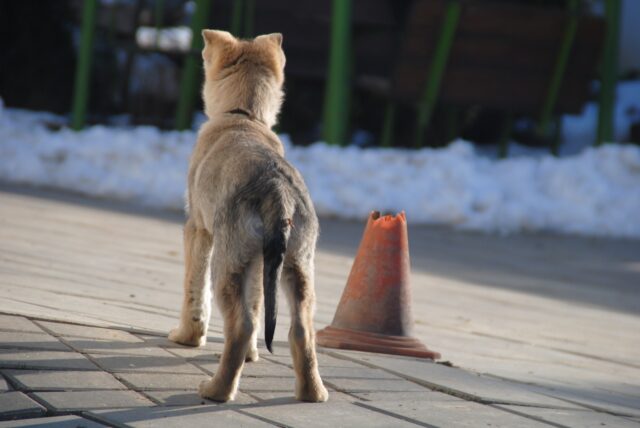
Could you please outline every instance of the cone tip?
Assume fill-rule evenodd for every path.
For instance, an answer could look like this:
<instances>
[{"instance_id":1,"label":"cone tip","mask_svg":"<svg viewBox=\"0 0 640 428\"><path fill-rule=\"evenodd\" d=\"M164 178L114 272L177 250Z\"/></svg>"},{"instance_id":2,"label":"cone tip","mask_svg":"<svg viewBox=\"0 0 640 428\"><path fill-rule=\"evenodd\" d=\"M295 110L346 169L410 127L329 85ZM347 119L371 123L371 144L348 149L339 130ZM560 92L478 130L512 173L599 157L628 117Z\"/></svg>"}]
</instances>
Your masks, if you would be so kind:
<instances>
[{"instance_id":1,"label":"cone tip","mask_svg":"<svg viewBox=\"0 0 640 428\"><path fill-rule=\"evenodd\" d=\"M384 222L397 221L406 222L406 214L404 210L395 215L391 214L386 214L383 217L379 211L371 211L369 218L369 221L378 223L380 221Z\"/></svg>"}]
</instances>

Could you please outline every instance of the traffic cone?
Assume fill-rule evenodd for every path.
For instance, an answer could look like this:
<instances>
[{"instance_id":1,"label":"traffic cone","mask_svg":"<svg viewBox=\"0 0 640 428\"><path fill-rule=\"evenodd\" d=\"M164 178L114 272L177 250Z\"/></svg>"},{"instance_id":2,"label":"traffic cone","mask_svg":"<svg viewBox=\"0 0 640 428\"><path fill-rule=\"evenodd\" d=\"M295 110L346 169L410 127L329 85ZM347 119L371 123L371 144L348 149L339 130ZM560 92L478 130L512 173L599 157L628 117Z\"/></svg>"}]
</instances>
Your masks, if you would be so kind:
<instances>
[{"instance_id":1,"label":"traffic cone","mask_svg":"<svg viewBox=\"0 0 640 428\"><path fill-rule=\"evenodd\" d=\"M325 347L401 355L423 358L438 359L441 354L429 350L418 340L412 337L413 319L411 313L411 296L409 280L410 269L406 220L404 211L394 217L390 215L381 217L379 212L375 211L369 215L364 234L334 318L332 324L317 333L317 343Z\"/></svg>"}]
</instances>

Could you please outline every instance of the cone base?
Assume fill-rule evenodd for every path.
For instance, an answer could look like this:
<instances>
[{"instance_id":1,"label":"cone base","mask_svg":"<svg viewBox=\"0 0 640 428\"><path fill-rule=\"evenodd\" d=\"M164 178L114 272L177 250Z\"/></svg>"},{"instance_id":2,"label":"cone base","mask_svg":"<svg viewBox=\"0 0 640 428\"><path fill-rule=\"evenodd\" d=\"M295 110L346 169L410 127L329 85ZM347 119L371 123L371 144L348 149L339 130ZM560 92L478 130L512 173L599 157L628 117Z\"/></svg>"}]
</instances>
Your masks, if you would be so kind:
<instances>
[{"instance_id":1,"label":"cone base","mask_svg":"<svg viewBox=\"0 0 640 428\"><path fill-rule=\"evenodd\" d=\"M317 333L316 338L317 344L324 347L341 349L362 351L387 354L409 356L419 358L438 359L441 357L439 353L430 350L417 339L410 337L378 334L350 329L345 329L328 326Z\"/></svg>"}]
</instances>

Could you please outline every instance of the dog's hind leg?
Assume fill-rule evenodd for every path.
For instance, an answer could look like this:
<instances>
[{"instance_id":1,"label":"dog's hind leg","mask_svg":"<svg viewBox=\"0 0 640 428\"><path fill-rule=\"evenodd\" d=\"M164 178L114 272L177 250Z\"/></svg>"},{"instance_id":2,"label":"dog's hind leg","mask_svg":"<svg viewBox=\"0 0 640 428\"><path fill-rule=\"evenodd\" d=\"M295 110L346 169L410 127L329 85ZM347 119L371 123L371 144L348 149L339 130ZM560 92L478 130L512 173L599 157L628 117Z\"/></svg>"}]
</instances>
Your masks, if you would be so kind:
<instances>
[{"instance_id":1,"label":"dog's hind leg","mask_svg":"<svg viewBox=\"0 0 640 428\"><path fill-rule=\"evenodd\" d=\"M311 255L303 260L293 260L289 264L286 260L283 272L283 287L288 298L291 314L291 325L289 333L289 341L296 378L296 398L301 401L322 402L328 400L328 393L322 382L318 369L315 345L315 333L313 325L313 318L315 299L313 280L313 256Z\"/></svg>"},{"instance_id":2,"label":"dog's hind leg","mask_svg":"<svg viewBox=\"0 0 640 428\"><path fill-rule=\"evenodd\" d=\"M215 401L224 402L235 399L241 373L245 360L249 355L252 349L252 340L257 333L258 317L260 298L247 297L246 293L253 293L249 284L245 284L246 280L251 273L250 264L244 266L232 265L228 259L221 255L214 249L212 265L214 288L214 294L224 320L225 343L218 369L212 378L201 383L199 390L201 396Z\"/></svg>"},{"instance_id":3,"label":"dog's hind leg","mask_svg":"<svg viewBox=\"0 0 640 428\"><path fill-rule=\"evenodd\" d=\"M169 339L177 343L192 346L200 346L205 344L211 308L211 292L207 274L212 248L212 236L205 228L197 228L193 220L189 219L186 224L184 230L185 269L184 286L184 296L179 327L170 332Z\"/></svg>"}]
</instances>

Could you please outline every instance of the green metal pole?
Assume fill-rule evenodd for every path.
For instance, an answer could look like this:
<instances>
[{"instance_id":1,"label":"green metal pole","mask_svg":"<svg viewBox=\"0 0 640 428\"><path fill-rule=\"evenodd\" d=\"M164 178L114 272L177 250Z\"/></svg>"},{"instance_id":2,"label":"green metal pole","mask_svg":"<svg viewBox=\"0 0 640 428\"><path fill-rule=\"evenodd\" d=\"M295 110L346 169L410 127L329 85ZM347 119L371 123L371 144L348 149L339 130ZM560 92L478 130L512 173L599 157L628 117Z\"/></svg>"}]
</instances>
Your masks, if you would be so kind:
<instances>
[{"instance_id":1,"label":"green metal pole","mask_svg":"<svg viewBox=\"0 0 640 428\"><path fill-rule=\"evenodd\" d=\"M194 102L197 93L198 81L198 75L200 67L200 57L199 53L203 47L203 40L200 34L205 27L210 9L210 0L196 0L196 9L191 24L192 35L191 51L186 58L181 79L181 84L176 116L176 129L181 130L190 128ZM194 54L198 51L198 55Z\"/></svg>"},{"instance_id":2,"label":"green metal pole","mask_svg":"<svg viewBox=\"0 0 640 428\"><path fill-rule=\"evenodd\" d=\"M615 97L617 78L619 31L620 0L606 0L605 5L605 11L607 28L606 32L602 68L602 78L600 92L599 119L596 145L600 145L606 142L613 140Z\"/></svg>"},{"instance_id":3,"label":"green metal pole","mask_svg":"<svg viewBox=\"0 0 640 428\"><path fill-rule=\"evenodd\" d=\"M548 135L549 131L549 126L558 97L560 89L565 73L567 64L575 38L578 22L577 10L578 4L578 0L569 0L568 7L570 15L567 26L564 33L547 93L541 112L539 124L537 131L538 135Z\"/></svg>"},{"instance_id":4,"label":"green metal pole","mask_svg":"<svg viewBox=\"0 0 640 428\"><path fill-rule=\"evenodd\" d=\"M418 147L422 146L422 142L423 136L432 115L439 92L443 74L449 57L461 11L461 4L457 1L449 1L446 6L444 21L431 63L429 68L428 79L421 101L418 106L417 122L416 131L414 139L414 146Z\"/></svg>"},{"instance_id":5,"label":"green metal pole","mask_svg":"<svg viewBox=\"0 0 640 428\"><path fill-rule=\"evenodd\" d=\"M253 37L254 33L254 28L255 6L255 0L246 0L246 5L244 17L244 26L243 37L248 38Z\"/></svg>"},{"instance_id":6,"label":"green metal pole","mask_svg":"<svg viewBox=\"0 0 640 428\"><path fill-rule=\"evenodd\" d=\"M351 11L351 0L333 0L329 62L327 82L325 92L323 119L323 139L330 144L344 144L346 139L348 108L349 103L350 43Z\"/></svg>"},{"instance_id":7,"label":"green metal pole","mask_svg":"<svg viewBox=\"0 0 640 428\"><path fill-rule=\"evenodd\" d=\"M241 37L242 35L243 12L244 6L244 0L233 0L232 10L231 33L236 37Z\"/></svg>"},{"instance_id":8,"label":"green metal pole","mask_svg":"<svg viewBox=\"0 0 640 428\"><path fill-rule=\"evenodd\" d=\"M88 102L92 48L94 35L97 5L97 0L84 0L81 30L81 37L75 75L74 90L72 110L72 128L75 130L81 130L85 125L87 105Z\"/></svg>"},{"instance_id":9,"label":"green metal pole","mask_svg":"<svg viewBox=\"0 0 640 428\"><path fill-rule=\"evenodd\" d=\"M156 32L155 47L157 50L159 46L160 32L163 26L164 4L164 0L156 0L155 3L154 13L154 17Z\"/></svg>"}]
</instances>

